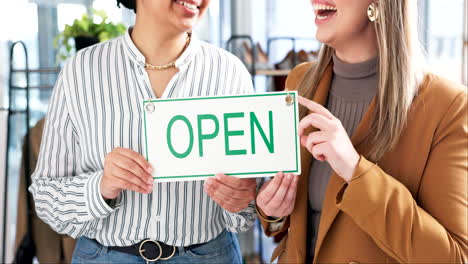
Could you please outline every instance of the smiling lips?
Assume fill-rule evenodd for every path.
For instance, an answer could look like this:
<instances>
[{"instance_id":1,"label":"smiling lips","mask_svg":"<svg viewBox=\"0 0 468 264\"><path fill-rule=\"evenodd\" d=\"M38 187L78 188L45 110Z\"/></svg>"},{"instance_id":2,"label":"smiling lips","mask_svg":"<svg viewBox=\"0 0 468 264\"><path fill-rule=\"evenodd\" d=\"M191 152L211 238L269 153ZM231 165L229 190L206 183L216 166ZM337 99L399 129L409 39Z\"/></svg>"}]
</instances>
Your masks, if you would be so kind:
<instances>
[{"instance_id":1,"label":"smiling lips","mask_svg":"<svg viewBox=\"0 0 468 264\"><path fill-rule=\"evenodd\" d=\"M337 12L337 8L334 6L328 4L324 4L314 3L313 6L313 8L316 14L316 16L318 20L322 20L327 19L327 18L332 16Z\"/></svg>"},{"instance_id":2,"label":"smiling lips","mask_svg":"<svg viewBox=\"0 0 468 264\"><path fill-rule=\"evenodd\" d=\"M192 1L176 0L176 4L177 3L184 6L190 10L194 11L194 12L198 11L198 10L200 7Z\"/></svg>"}]
</instances>

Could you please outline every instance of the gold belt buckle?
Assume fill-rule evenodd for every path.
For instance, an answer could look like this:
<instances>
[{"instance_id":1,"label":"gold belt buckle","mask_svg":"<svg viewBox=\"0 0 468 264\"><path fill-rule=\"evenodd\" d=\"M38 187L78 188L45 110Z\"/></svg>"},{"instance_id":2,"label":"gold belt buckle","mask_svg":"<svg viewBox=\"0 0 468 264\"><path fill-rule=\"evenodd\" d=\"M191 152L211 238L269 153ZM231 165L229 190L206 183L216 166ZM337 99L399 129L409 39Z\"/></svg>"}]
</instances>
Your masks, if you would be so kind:
<instances>
[{"instance_id":1,"label":"gold belt buckle","mask_svg":"<svg viewBox=\"0 0 468 264\"><path fill-rule=\"evenodd\" d=\"M158 259L163 260L169 260L170 259L175 255L176 251L176 247L175 246L171 246L173 247L173 251L171 255L169 257L163 258L161 257ZM162 252L161 253L162 255Z\"/></svg>"},{"instance_id":2,"label":"gold belt buckle","mask_svg":"<svg viewBox=\"0 0 468 264\"><path fill-rule=\"evenodd\" d=\"M154 240L146 239L148 240L144 240L140 245L139 249L139 253L142 258L148 262L153 262L159 260L168 260L172 258L175 254L176 252L176 248L174 245L172 254L168 257L163 258L161 257L163 252L162 253L162 248L159 242ZM144 255L145 249L143 249L143 245L148 242L151 242L157 245L160 251L160 252L159 256L153 259L150 259L148 258Z\"/></svg>"},{"instance_id":3,"label":"gold belt buckle","mask_svg":"<svg viewBox=\"0 0 468 264\"><path fill-rule=\"evenodd\" d=\"M149 262L151 262L159 260L162 254L162 248L158 241L153 241L155 240L146 239L148 240L144 240L140 245L139 250L140 256L144 259ZM145 243L148 243L146 242L151 242L157 245L160 251L160 252L159 256L154 259L150 259L145 256L144 255L145 249L142 248Z\"/></svg>"}]
</instances>

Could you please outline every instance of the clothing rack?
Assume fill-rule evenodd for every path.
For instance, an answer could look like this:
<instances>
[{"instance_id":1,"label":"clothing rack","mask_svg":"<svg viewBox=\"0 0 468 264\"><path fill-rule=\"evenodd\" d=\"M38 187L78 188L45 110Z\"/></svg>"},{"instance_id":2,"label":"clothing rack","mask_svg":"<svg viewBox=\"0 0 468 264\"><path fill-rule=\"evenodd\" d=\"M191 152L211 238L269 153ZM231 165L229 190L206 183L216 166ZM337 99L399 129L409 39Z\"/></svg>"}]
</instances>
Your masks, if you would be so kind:
<instances>
[{"instance_id":1,"label":"clothing rack","mask_svg":"<svg viewBox=\"0 0 468 264\"><path fill-rule=\"evenodd\" d=\"M248 35L233 35L227 40L226 45L226 50L230 51L232 52L234 48L234 41L240 40L244 40L247 41L252 48L251 51L252 63L250 69L248 69L252 77L252 81L255 90L255 80L254 76L256 75L256 67L255 63L256 52L254 46L254 42L252 37Z\"/></svg>"},{"instance_id":2,"label":"clothing rack","mask_svg":"<svg viewBox=\"0 0 468 264\"><path fill-rule=\"evenodd\" d=\"M7 121L6 148L5 177L4 184L5 188L4 197L4 206L5 212L3 216L3 242L3 262L7 262L6 255L6 249L7 239L6 234L8 210L8 186L10 162L9 157L11 138L13 132L11 127L15 115L25 115L25 124L26 132L24 136L24 149L27 155L23 152L24 160L24 167L25 177L29 177L32 168L30 168L30 151L31 153L30 141L28 132L31 126L31 109L30 104L31 100L30 95L31 90L40 89L52 89L54 86L43 85L33 86L31 85L30 74L58 74L61 70L57 68L29 69L29 61L28 50L25 43L20 41L11 44L9 53L10 57L9 64L9 80L8 107L0 109L0 110L8 112ZM14 69L15 55L15 48L20 46L24 54L24 69ZM25 104L24 108L15 108L14 106L15 102L18 97L18 92L24 92ZM24 74L24 76L26 81L25 86L15 84L14 77L17 74ZM32 207L29 203L29 199L27 199L28 209L27 215L29 219L32 219ZM28 221L28 228L30 231L30 224Z\"/></svg>"},{"instance_id":3,"label":"clothing rack","mask_svg":"<svg viewBox=\"0 0 468 264\"><path fill-rule=\"evenodd\" d=\"M254 88L256 88L255 77L258 76L272 77L277 76L287 76L291 70L278 70L274 69L268 70L261 70L257 69L256 61L255 59L257 56L257 52L254 40L251 35L233 35L226 41L225 49L233 53L234 47L234 41L242 40L247 41L251 48L250 54L252 58L252 63L248 69L252 77ZM267 39L267 43L266 54L270 56L272 48L271 47L274 42L283 41L287 41L291 42L292 46L292 50L296 50L298 40L299 41L312 41L317 42L317 40L313 38L287 37L271 37ZM293 65L297 66L298 62L297 53L294 53L293 61Z\"/></svg>"}]
</instances>

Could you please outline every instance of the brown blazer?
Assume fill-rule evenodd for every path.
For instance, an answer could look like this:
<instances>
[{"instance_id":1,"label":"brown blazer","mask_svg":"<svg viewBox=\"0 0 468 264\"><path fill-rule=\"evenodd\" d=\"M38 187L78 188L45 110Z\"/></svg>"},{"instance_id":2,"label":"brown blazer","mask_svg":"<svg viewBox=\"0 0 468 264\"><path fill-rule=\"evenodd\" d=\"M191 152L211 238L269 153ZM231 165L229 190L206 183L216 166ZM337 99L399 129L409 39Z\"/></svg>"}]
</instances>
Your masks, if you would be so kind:
<instances>
[{"instance_id":1,"label":"brown blazer","mask_svg":"<svg viewBox=\"0 0 468 264\"><path fill-rule=\"evenodd\" d=\"M36 253L39 263L71 263L71 261L76 241L72 238L66 235L61 235L52 230L48 225L38 218L36 211L32 207L33 215L32 223L34 242L36 249ZM26 185L25 176L29 177L32 175L24 175L24 169L20 168L20 179L18 199L17 224L16 226L15 251L17 250L23 238L27 231L27 206L26 199L29 198L33 207L34 205L34 201L29 193L26 193L25 183ZM30 135L30 162L31 174L37 162L42 135L44 124L44 119L42 119L29 131ZM26 154L24 145L23 147L23 155ZM22 162L22 168L24 165L24 156Z\"/></svg>"},{"instance_id":2,"label":"brown blazer","mask_svg":"<svg viewBox=\"0 0 468 264\"><path fill-rule=\"evenodd\" d=\"M347 184L337 175L332 175L327 188L319 228L314 263L468 263L468 198L468 161L467 88L429 73L420 88L409 115L408 123L400 138L398 145L375 164L362 156L357 167L353 180ZM266 235L273 236L281 232L288 232L272 255L272 260L279 256L279 263L305 263L307 251L307 232L308 183L309 173L312 156L306 149L301 148L302 173L299 182L295 208L279 232L269 232L269 224L262 221ZM365 153L370 148L363 141L371 120L371 112L376 108L373 100L351 140L359 153ZM332 77L332 65L329 65L312 100L325 105ZM306 63L295 68L288 77L286 87L292 90L298 89L299 82L312 64Z\"/></svg>"}]
</instances>

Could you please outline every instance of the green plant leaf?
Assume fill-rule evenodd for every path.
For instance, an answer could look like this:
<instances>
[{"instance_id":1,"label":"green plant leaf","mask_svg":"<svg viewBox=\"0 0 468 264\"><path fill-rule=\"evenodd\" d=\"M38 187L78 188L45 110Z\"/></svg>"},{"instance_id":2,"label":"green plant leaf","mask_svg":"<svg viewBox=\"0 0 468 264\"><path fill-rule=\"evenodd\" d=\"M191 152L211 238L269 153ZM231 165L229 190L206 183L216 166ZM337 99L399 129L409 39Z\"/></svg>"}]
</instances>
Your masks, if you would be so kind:
<instances>
[{"instance_id":1,"label":"green plant leaf","mask_svg":"<svg viewBox=\"0 0 468 264\"><path fill-rule=\"evenodd\" d=\"M96 10L92 9L92 15L84 14L79 19L75 19L71 25L65 25L65 29L56 36L54 40L54 46L57 50L57 62L62 61L71 56L74 51L74 42L70 43L70 39L80 36L89 37L96 37L102 42L120 36L126 32L126 26L120 23L116 24L109 21L109 18L104 10Z\"/></svg>"}]
</instances>

